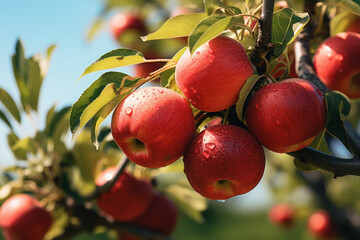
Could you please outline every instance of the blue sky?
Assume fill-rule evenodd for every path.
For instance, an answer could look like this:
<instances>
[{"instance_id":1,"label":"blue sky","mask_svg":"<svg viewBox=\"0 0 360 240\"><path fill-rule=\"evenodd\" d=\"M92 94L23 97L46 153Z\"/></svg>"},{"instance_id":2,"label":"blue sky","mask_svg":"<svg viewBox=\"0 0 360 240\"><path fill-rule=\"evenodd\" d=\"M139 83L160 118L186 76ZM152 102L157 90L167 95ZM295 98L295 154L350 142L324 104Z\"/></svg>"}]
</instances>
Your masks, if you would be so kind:
<instances>
[{"instance_id":1,"label":"blue sky","mask_svg":"<svg viewBox=\"0 0 360 240\"><path fill-rule=\"evenodd\" d=\"M21 39L28 57L38 52L43 52L52 44L58 45L52 56L49 71L44 81L40 97L40 115L39 119L41 127L47 110L56 102L59 108L66 105L72 105L86 88L101 74L94 73L84 77L77 82L78 78L87 66L103 54L118 47L113 40L105 27L94 41L90 43L85 40L85 33L92 22L102 9L102 0L78 0L74 1L68 0L57 1L37 0L16 0L12 1L0 1L0 86L6 90L18 101L18 94L12 71L11 60L17 39ZM8 129L0 122L0 142L5 144L0 144L0 166L13 162L13 156L7 152L6 136ZM131 68L124 68L120 70L131 74Z\"/></svg>"}]
</instances>

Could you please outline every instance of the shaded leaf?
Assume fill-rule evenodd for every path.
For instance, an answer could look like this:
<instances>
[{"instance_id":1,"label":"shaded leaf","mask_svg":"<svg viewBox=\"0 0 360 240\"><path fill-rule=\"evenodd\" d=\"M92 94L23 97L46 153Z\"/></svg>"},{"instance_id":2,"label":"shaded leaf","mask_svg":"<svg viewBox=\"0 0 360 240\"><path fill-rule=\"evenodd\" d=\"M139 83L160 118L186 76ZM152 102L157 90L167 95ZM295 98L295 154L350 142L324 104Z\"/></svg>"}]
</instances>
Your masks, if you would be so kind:
<instances>
[{"instance_id":1,"label":"shaded leaf","mask_svg":"<svg viewBox=\"0 0 360 240\"><path fill-rule=\"evenodd\" d=\"M35 59L31 58L27 60L28 69L27 67L27 85L29 94L28 99L29 106L34 110L37 111L38 109L38 104L41 86L42 86L43 78L41 75L41 72L39 64Z\"/></svg>"},{"instance_id":2,"label":"shaded leaf","mask_svg":"<svg viewBox=\"0 0 360 240\"><path fill-rule=\"evenodd\" d=\"M140 38L144 41L173 38L188 36L197 24L206 17L206 13L191 13L189 14L181 14L173 17L169 19L164 23L160 27L158 30L146 36Z\"/></svg>"},{"instance_id":3,"label":"shaded leaf","mask_svg":"<svg viewBox=\"0 0 360 240\"><path fill-rule=\"evenodd\" d=\"M326 0L323 2L327 5L335 5L341 7L358 15L360 15L360 0Z\"/></svg>"},{"instance_id":4,"label":"shaded leaf","mask_svg":"<svg viewBox=\"0 0 360 240\"><path fill-rule=\"evenodd\" d=\"M73 106L71 111L70 120L70 129L74 136L78 130L79 130L89 121L105 106L110 103L114 101L120 102L122 98L126 96L137 86L142 83L143 79L141 78L133 78L123 73L115 72L108 72L104 74L85 90L78 100Z\"/></svg>"},{"instance_id":5,"label":"shaded leaf","mask_svg":"<svg viewBox=\"0 0 360 240\"><path fill-rule=\"evenodd\" d=\"M15 119L19 122L21 122L21 118L20 113L16 104L12 98L4 89L0 88L0 100L7 109Z\"/></svg>"},{"instance_id":6,"label":"shaded leaf","mask_svg":"<svg viewBox=\"0 0 360 240\"><path fill-rule=\"evenodd\" d=\"M142 53L136 50L128 49L117 49L109 52L103 55L88 67L87 67L83 73L80 77L80 78L87 74L97 71L103 70L120 67L145 62L145 61L144 57Z\"/></svg>"},{"instance_id":7,"label":"shaded leaf","mask_svg":"<svg viewBox=\"0 0 360 240\"><path fill-rule=\"evenodd\" d=\"M67 127L66 128L61 131L60 131L61 133L59 134L59 126L63 124L60 123L65 119L63 118L67 119L66 115L70 112L71 107L69 106L62 108L60 111L51 113L52 109L47 113L52 114L53 114L53 116L49 123L48 134L48 136L55 138L56 134L58 136L65 132L65 129L67 130L69 127L69 125L67 123ZM57 134L54 133L58 132L57 133ZM68 121L66 122L68 123Z\"/></svg>"},{"instance_id":8,"label":"shaded leaf","mask_svg":"<svg viewBox=\"0 0 360 240\"><path fill-rule=\"evenodd\" d=\"M206 0L205 3L205 8L207 15L212 15L215 11L219 9L223 9L227 12L232 14L233 15L241 14L242 12L239 8L232 6L227 5L225 4L220 0Z\"/></svg>"},{"instance_id":9,"label":"shaded leaf","mask_svg":"<svg viewBox=\"0 0 360 240\"><path fill-rule=\"evenodd\" d=\"M86 40L90 42L94 39L99 32L105 21L104 19L99 17L100 18L96 18L91 24L89 28L86 33Z\"/></svg>"},{"instance_id":10,"label":"shaded leaf","mask_svg":"<svg viewBox=\"0 0 360 240\"><path fill-rule=\"evenodd\" d=\"M6 115L0 110L0 119L1 119L7 124L10 129L12 129L12 127L11 123L8 119Z\"/></svg>"},{"instance_id":11,"label":"shaded leaf","mask_svg":"<svg viewBox=\"0 0 360 240\"><path fill-rule=\"evenodd\" d=\"M166 87L164 86L168 85L171 75L175 73L175 68L173 68L165 71L160 74L160 80L161 86ZM185 47L181 49L173 56L174 57L170 60L174 61L178 61L186 50L188 48L186 47ZM171 62L169 62L164 65L166 66Z\"/></svg>"},{"instance_id":12,"label":"shaded leaf","mask_svg":"<svg viewBox=\"0 0 360 240\"><path fill-rule=\"evenodd\" d=\"M27 158L27 156L26 151L25 151L22 149L14 149L15 144L19 141L19 139L17 135L13 132L12 132L7 135L8 144L14 155L16 159L21 160L26 160Z\"/></svg>"},{"instance_id":13,"label":"shaded leaf","mask_svg":"<svg viewBox=\"0 0 360 240\"><path fill-rule=\"evenodd\" d=\"M244 85L241 89L239 94L239 98L236 104L236 111L238 118L242 121L244 121L244 107L245 101L251 91L251 90L259 79L261 79L261 77L259 75L255 74L253 75L247 79Z\"/></svg>"},{"instance_id":14,"label":"shaded leaf","mask_svg":"<svg viewBox=\"0 0 360 240\"><path fill-rule=\"evenodd\" d=\"M330 20L330 32L331 36L334 36L341 32L345 32L351 23L353 23L357 16L353 14L348 11L344 11L337 14Z\"/></svg>"},{"instance_id":15,"label":"shaded leaf","mask_svg":"<svg viewBox=\"0 0 360 240\"><path fill-rule=\"evenodd\" d=\"M348 98L343 94L339 92L335 91L330 92L325 94L325 98L327 107L327 121L326 128L329 133L333 136L340 140L348 150L348 151L353 152L348 141L348 138L344 126L343 122L349 114L351 106Z\"/></svg>"},{"instance_id":16,"label":"shaded leaf","mask_svg":"<svg viewBox=\"0 0 360 240\"><path fill-rule=\"evenodd\" d=\"M243 16L232 16L216 15L212 15L202 20L194 29L191 33L189 37L189 47L191 54L199 47L203 44L221 34L225 30L231 28L239 23L243 23Z\"/></svg>"},{"instance_id":17,"label":"shaded leaf","mask_svg":"<svg viewBox=\"0 0 360 240\"><path fill-rule=\"evenodd\" d=\"M271 41L275 44L275 48L273 54L275 58L279 57L283 52L287 46L291 44L300 33L308 22L309 22L310 18L308 13L295 12L293 9L288 8L284 8L280 10L275 12L273 16L272 34Z\"/></svg>"}]
</instances>

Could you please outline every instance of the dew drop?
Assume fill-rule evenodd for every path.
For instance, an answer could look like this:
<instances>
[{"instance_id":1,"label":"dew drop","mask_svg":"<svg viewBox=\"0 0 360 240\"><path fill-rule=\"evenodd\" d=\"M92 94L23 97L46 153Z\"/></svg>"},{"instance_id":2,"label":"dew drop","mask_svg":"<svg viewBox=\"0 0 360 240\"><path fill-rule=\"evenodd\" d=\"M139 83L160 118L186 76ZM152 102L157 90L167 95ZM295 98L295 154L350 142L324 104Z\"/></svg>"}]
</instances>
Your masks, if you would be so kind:
<instances>
[{"instance_id":1,"label":"dew drop","mask_svg":"<svg viewBox=\"0 0 360 240\"><path fill-rule=\"evenodd\" d=\"M280 122L277 118L275 121L277 125L280 125Z\"/></svg>"},{"instance_id":2,"label":"dew drop","mask_svg":"<svg viewBox=\"0 0 360 240\"><path fill-rule=\"evenodd\" d=\"M211 49L209 49L209 53L212 54L215 52Z\"/></svg>"},{"instance_id":3,"label":"dew drop","mask_svg":"<svg viewBox=\"0 0 360 240\"><path fill-rule=\"evenodd\" d=\"M207 148L211 150L215 149L216 145L213 143L207 143L205 144L206 148Z\"/></svg>"},{"instance_id":4,"label":"dew drop","mask_svg":"<svg viewBox=\"0 0 360 240\"><path fill-rule=\"evenodd\" d=\"M164 90L160 88L161 89L157 89L157 90L159 93L163 93L164 91Z\"/></svg>"},{"instance_id":5,"label":"dew drop","mask_svg":"<svg viewBox=\"0 0 360 240\"><path fill-rule=\"evenodd\" d=\"M209 158L210 156L210 155L207 151L203 151L202 154L205 158Z\"/></svg>"},{"instance_id":6,"label":"dew drop","mask_svg":"<svg viewBox=\"0 0 360 240\"><path fill-rule=\"evenodd\" d=\"M274 88L273 87L272 92L276 92L277 90L278 89Z\"/></svg>"},{"instance_id":7,"label":"dew drop","mask_svg":"<svg viewBox=\"0 0 360 240\"><path fill-rule=\"evenodd\" d=\"M199 55L200 53L200 51L196 51L196 54Z\"/></svg>"},{"instance_id":8,"label":"dew drop","mask_svg":"<svg viewBox=\"0 0 360 240\"><path fill-rule=\"evenodd\" d=\"M197 91L192 85L191 88L190 88L193 93L196 94L197 92Z\"/></svg>"},{"instance_id":9,"label":"dew drop","mask_svg":"<svg viewBox=\"0 0 360 240\"><path fill-rule=\"evenodd\" d=\"M181 90L185 93L189 92L188 91L187 87L185 87Z\"/></svg>"},{"instance_id":10,"label":"dew drop","mask_svg":"<svg viewBox=\"0 0 360 240\"><path fill-rule=\"evenodd\" d=\"M127 109L126 107L125 113L126 115L131 116L133 111L134 110L130 107L128 107Z\"/></svg>"}]
</instances>

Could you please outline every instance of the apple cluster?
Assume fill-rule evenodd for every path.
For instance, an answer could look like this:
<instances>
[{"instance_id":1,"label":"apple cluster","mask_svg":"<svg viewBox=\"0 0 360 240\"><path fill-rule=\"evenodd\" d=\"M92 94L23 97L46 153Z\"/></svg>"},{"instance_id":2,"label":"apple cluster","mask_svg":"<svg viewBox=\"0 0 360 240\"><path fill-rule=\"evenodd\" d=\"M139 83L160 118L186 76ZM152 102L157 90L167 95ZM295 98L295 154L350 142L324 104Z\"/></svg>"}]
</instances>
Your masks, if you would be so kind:
<instances>
[{"instance_id":1,"label":"apple cluster","mask_svg":"<svg viewBox=\"0 0 360 240\"><path fill-rule=\"evenodd\" d=\"M109 192L104 193L96 200L99 208L105 216L109 217L117 221L125 222L166 235L170 235L173 231L175 229L178 217L178 211L174 203L164 195L153 190L151 184L144 180L136 178L128 172L123 172ZM96 181L97 186L101 186L111 179L115 172L115 167L109 167L103 171L97 176ZM135 240L139 238L126 232L119 232L119 239L131 239Z\"/></svg>"},{"instance_id":2,"label":"apple cluster","mask_svg":"<svg viewBox=\"0 0 360 240\"><path fill-rule=\"evenodd\" d=\"M42 240L50 228L52 224L53 220L51 215L36 198L30 195L26 194L16 194L6 200L2 205L0 209L0 227L5 238L9 240L15 239L20 240Z\"/></svg>"},{"instance_id":3,"label":"apple cluster","mask_svg":"<svg viewBox=\"0 0 360 240\"><path fill-rule=\"evenodd\" d=\"M126 97L116 108L112 116L111 129L114 140L132 162L147 168L157 168L167 166L183 156L184 171L192 187L205 198L216 200L222 200L246 193L254 188L262 178L265 166L265 158L263 146L273 151L281 153L296 151L309 145L324 127L326 120L326 105L322 93L311 83L303 79L293 78L264 86L250 97L245 109L245 118L248 129L233 125L221 124L210 126L197 134L192 107L204 112L217 112L225 110L237 102L240 91L249 77L253 75L253 69L244 47L237 40L224 36L218 36L199 47L192 55L187 49L179 60L175 70L175 81L184 96L163 87L149 87L138 89Z\"/></svg>"}]
</instances>

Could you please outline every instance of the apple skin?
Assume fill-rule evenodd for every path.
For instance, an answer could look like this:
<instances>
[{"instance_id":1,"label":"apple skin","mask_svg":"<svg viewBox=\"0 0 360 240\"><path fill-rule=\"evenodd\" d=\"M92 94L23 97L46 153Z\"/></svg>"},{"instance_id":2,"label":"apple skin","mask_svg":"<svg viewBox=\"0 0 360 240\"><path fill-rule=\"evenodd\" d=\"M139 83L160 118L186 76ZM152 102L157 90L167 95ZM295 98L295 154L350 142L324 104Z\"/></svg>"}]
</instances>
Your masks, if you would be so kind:
<instances>
[{"instance_id":1,"label":"apple skin","mask_svg":"<svg viewBox=\"0 0 360 240\"><path fill-rule=\"evenodd\" d=\"M151 62L149 63L142 63L134 65L134 72L136 77L146 78L147 77L153 72L159 69L164 66L164 62ZM163 58L156 53L154 52L146 52L148 53L144 54L145 58L149 60L150 59L159 59Z\"/></svg>"},{"instance_id":2,"label":"apple skin","mask_svg":"<svg viewBox=\"0 0 360 240\"><path fill-rule=\"evenodd\" d=\"M288 55L290 63L290 67L288 75L288 77L293 78L298 78L298 76L296 72L295 63L295 59L294 52L292 52ZM284 65L286 64L280 63L275 66L275 68L270 72L274 73L271 75L276 79L283 75L284 74L284 70L280 70L278 71L276 70L283 67L287 67ZM284 55L282 55L279 57L279 61L285 61L286 63L286 59Z\"/></svg>"},{"instance_id":3,"label":"apple skin","mask_svg":"<svg viewBox=\"0 0 360 240\"><path fill-rule=\"evenodd\" d=\"M147 87L136 90L128 96L118 105L113 114L111 126L112 134L116 142L130 160L141 166L151 168L157 168L166 166L174 162L182 156L195 133L195 120L190 106L188 102L184 97L173 91L162 87Z\"/></svg>"},{"instance_id":4,"label":"apple skin","mask_svg":"<svg viewBox=\"0 0 360 240\"><path fill-rule=\"evenodd\" d=\"M309 145L313 140L323 129L325 125L327 117L326 110L326 104L322 93L311 83L305 80L297 78L291 78L273 84L269 84L263 87L254 94L250 99L245 109L245 118L249 129L264 147L272 151L280 153L285 153L299 150Z\"/></svg>"},{"instance_id":5,"label":"apple skin","mask_svg":"<svg viewBox=\"0 0 360 240\"><path fill-rule=\"evenodd\" d=\"M115 40L118 41L122 36L125 32L131 30L137 32L139 36L144 35L146 34L147 30L144 20L139 17L136 15L130 13L124 12L119 12L110 19L110 30Z\"/></svg>"},{"instance_id":6,"label":"apple skin","mask_svg":"<svg viewBox=\"0 0 360 240\"><path fill-rule=\"evenodd\" d=\"M294 211L291 205L283 203L281 203L273 206L269 211L269 218L271 222L282 227L288 228L292 226L293 223Z\"/></svg>"},{"instance_id":7,"label":"apple skin","mask_svg":"<svg viewBox=\"0 0 360 240\"><path fill-rule=\"evenodd\" d=\"M0 226L2 229L3 234L6 240L29 240L27 239L36 240L42 240L44 236L48 231L53 221L51 214L45 209L37 199L27 194L17 194L7 199L2 205L0 209Z\"/></svg>"},{"instance_id":8,"label":"apple skin","mask_svg":"<svg viewBox=\"0 0 360 240\"><path fill-rule=\"evenodd\" d=\"M248 78L253 75L253 69L243 46L235 40L224 36L218 36L199 47L191 57L190 51L186 50L179 60L175 72L176 83L185 96L194 106L200 110L210 112L215 112L223 110L234 104L238 98L239 92Z\"/></svg>"},{"instance_id":9,"label":"apple skin","mask_svg":"<svg viewBox=\"0 0 360 240\"><path fill-rule=\"evenodd\" d=\"M193 189L206 198L214 200L224 200L239 195L247 193L257 185L261 179L265 168L265 158L263 149L255 138L246 129L231 125L215 125L204 130L194 137L184 156L184 171Z\"/></svg>"},{"instance_id":10,"label":"apple skin","mask_svg":"<svg viewBox=\"0 0 360 240\"><path fill-rule=\"evenodd\" d=\"M308 230L314 235L322 239L323 240L328 240L335 239L337 234L336 233L331 223L330 217L327 211L323 210L319 210L315 212L309 217L307 224Z\"/></svg>"},{"instance_id":11,"label":"apple skin","mask_svg":"<svg viewBox=\"0 0 360 240\"><path fill-rule=\"evenodd\" d=\"M342 92L350 98L360 98L360 34L352 32L343 32L327 39L318 47L313 59L315 71L322 82L332 90L337 90Z\"/></svg>"},{"instance_id":12,"label":"apple skin","mask_svg":"<svg viewBox=\"0 0 360 240\"><path fill-rule=\"evenodd\" d=\"M112 217L118 221L129 221L134 219L141 215L150 205L152 199L154 195L152 188L150 183L146 181L138 179L126 172L123 172L118 179L110 191L104 193L97 199L97 203L100 209L106 214ZM115 173L115 167L109 167L100 173L97 177L95 182L97 186L101 186L111 179Z\"/></svg>"}]
</instances>

